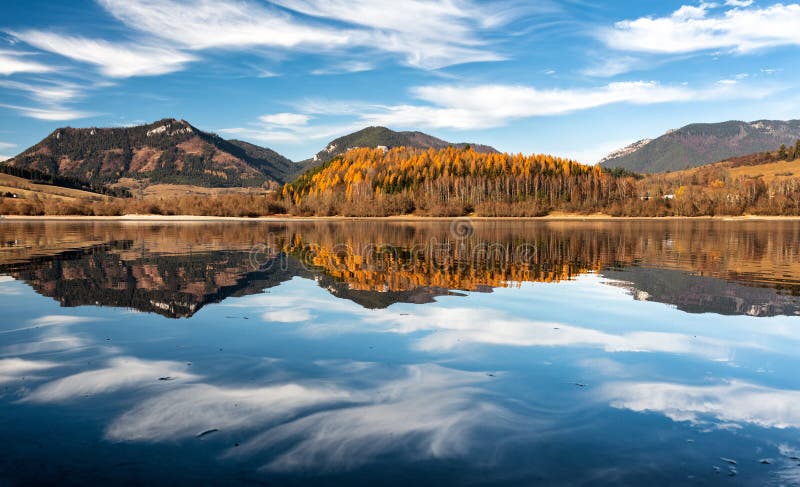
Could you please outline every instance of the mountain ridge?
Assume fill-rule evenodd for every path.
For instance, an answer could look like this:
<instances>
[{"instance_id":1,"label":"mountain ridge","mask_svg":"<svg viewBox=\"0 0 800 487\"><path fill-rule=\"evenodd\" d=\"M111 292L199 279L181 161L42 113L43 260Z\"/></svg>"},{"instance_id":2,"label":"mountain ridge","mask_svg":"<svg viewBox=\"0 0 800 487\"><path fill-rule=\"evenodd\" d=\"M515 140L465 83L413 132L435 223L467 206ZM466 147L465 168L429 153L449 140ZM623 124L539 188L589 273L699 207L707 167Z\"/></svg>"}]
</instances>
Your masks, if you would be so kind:
<instances>
[{"instance_id":1,"label":"mountain ridge","mask_svg":"<svg viewBox=\"0 0 800 487\"><path fill-rule=\"evenodd\" d=\"M344 153L349 149L366 147L375 148L382 146L389 148L402 146L411 148L436 149L442 149L451 146L458 148L472 147L476 152L497 153L496 149L490 146L479 144L463 143L454 143L448 142L431 135L418 131L395 131L383 126L369 126L355 132L334 139L312 157L298 163L303 165L301 173L319 166Z\"/></svg>"},{"instance_id":2,"label":"mountain ridge","mask_svg":"<svg viewBox=\"0 0 800 487\"><path fill-rule=\"evenodd\" d=\"M800 120L762 120L748 122L734 120L716 123L695 123L667 132L636 149L615 157L613 153L602 160L601 165L606 168L620 168L642 173L654 173L680 170L712 163L727 159L765 151L771 151L783 144L790 145L800 138ZM624 152L626 148L619 150Z\"/></svg>"},{"instance_id":3,"label":"mountain ridge","mask_svg":"<svg viewBox=\"0 0 800 487\"><path fill-rule=\"evenodd\" d=\"M40 141L17 155L1 162L3 166L50 175L53 179L62 178L90 183L95 187L124 185L119 181L133 179L145 184L185 184L207 187L260 187L275 188L353 148L381 146L442 149L448 147L463 148L470 146L478 152L497 153L493 147L481 144L452 143L419 131L395 131L384 127L372 126L334 139L312 157L297 163L271 149L238 139L227 140L214 133L201 130L184 120L167 117L148 124L124 127L91 127L77 128L69 126L57 128Z\"/></svg>"},{"instance_id":4,"label":"mountain ridge","mask_svg":"<svg viewBox=\"0 0 800 487\"><path fill-rule=\"evenodd\" d=\"M2 163L6 166L39 171L50 175L88 181L94 184L113 185L123 178L143 179L151 184L165 183L186 184L209 187L275 187L284 182L294 170L293 163L274 151L240 141L228 141L213 133L202 131L183 119L165 118L151 123L129 127L92 127L84 128L62 127L55 130L39 142Z\"/></svg>"}]
</instances>

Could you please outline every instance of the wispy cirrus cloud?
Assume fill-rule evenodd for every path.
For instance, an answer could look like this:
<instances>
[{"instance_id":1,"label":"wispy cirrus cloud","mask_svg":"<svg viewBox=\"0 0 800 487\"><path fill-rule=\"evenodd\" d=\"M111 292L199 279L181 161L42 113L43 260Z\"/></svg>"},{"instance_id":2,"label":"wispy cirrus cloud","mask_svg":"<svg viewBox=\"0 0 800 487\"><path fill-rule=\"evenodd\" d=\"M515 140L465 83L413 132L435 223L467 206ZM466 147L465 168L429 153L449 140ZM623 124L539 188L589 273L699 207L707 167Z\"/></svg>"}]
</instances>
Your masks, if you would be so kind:
<instances>
[{"instance_id":1,"label":"wispy cirrus cloud","mask_svg":"<svg viewBox=\"0 0 800 487\"><path fill-rule=\"evenodd\" d=\"M54 71L53 67L47 65L30 59L30 53L21 53L5 50L0 50L0 75L10 75L16 73L45 73Z\"/></svg>"},{"instance_id":2,"label":"wispy cirrus cloud","mask_svg":"<svg viewBox=\"0 0 800 487\"><path fill-rule=\"evenodd\" d=\"M301 22L285 11L269 5L239 0L179 2L174 0L99 0L100 4L112 15L124 24L146 35L169 40L186 50L201 50L214 48L233 49L263 46L290 48L303 47L343 47L358 40L358 33L347 29L339 29L309 22Z\"/></svg>"},{"instance_id":3,"label":"wispy cirrus cloud","mask_svg":"<svg viewBox=\"0 0 800 487\"><path fill-rule=\"evenodd\" d=\"M608 46L616 50L649 53L674 54L716 50L744 53L766 48L793 45L800 45L800 4L776 4L765 8L751 7L753 1L729 0L725 2L726 9L721 11L715 3L702 3L697 6L683 6L668 16L660 17L645 17L617 22L613 27L601 30L598 37Z\"/></svg>"},{"instance_id":4,"label":"wispy cirrus cloud","mask_svg":"<svg viewBox=\"0 0 800 487\"><path fill-rule=\"evenodd\" d=\"M352 48L398 54L408 66L430 69L469 62L500 60L506 57L497 53L486 39L485 34L527 14L553 8L549 2L525 8L518 2L497 2L489 8L471 0L415 0L404 2L402 8L388 0L368 1L273 0L272 4L257 4L243 0L199 1L188 4L171 0L100 0L101 5L123 23L147 35L169 40L187 49L198 50L214 48L235 49L241 48L274 47L289 49L340 50Z\"/></svg>"},{"instance_id":5,"label":"wispy cirrus cloud","mask_svg":"<svg viewBox=\"0 0 800 487\"><path fill-rule=\"evenodd\" d=\"M55 79L38 79L33 81L22 81L0 80L0 88L13 92L18 92L39 105L34 107L26 105L4 104L0 106L12 109L24 116L41 120L60 121L71 120L93 116L95 113L69 108L70 104L85 97L86 92L100 85L86 85Z\"/></svg>"},{"instance_id":6,"label":"wispy cirrus cloud","mask_svg":"<svg viewBox=\"0 0 800 487\"><path fill-rule=\"evenodd\" d=\"M24 106L8 104L0 104L0 107L12 109L24 116L40 120L51 121L66 121L91 117L97 113L85 111L60 108L47 108Z\"/></svg>"},{"instance_id":7,"label":"wispy cirrus cloud","mask_svg":"<svg viewBox=\"0 0 800 487\"><path fill-rule=\"evenodd\" d=\"M34 402L54 402L70 400L90 394L97 395L116 391L127 388L138 387L148 384L156 384L159 377L169 376L174 379L183 380L191 380L198 377L186 371L187 365L171 361L156 361L144 360L133 357L116 357L110 360L105 368L83 372L46 383L27 395L24 400Z\"/></svg>"},{"instance_id":8,"label":"wispy cirrus cloud","mask_svg":"<svg viewBox=\"0 0 800 487\"><path fill-rule=\"evenodd\" d=\"M56 363L47 361L33 361L14 357L15 358L0 359L0 385L18 380L33 373L59 366Z\"/></svg>"},{"instance_id":9,"label":"wispy cirrus cloud","mask_svg":"<svg viewBox=\"0 0 800 487\"><path fill-rule=\"evenodd\" d=\"M760 99L779 91L781 87L774 84L748 85L745 90L742 78L731 84L714 83L696 88L681 84L669 85L653 81L636 81L616 82L588 88L546 89L523 85L488 84L482 85L432 85L413 88L410 92L417 103L391 105L351 102L312 100L296 104L298 113L266 115L261 117L259 122L249 127L222 129L222 132L237 134L268 142L298 142L314 138L328 138L370 125L380 125L398 129L432 128L437 129L472 130L503 126L512 121L529 118L561 115L616 104L645 105L729 99ZM347 122L313 124L316 117L347 117Z\"/></svg>"},{"instance_id":10,"label":"wispy cirrus cloud","mask_svg":"<svg viewBox=\"0 0 800 487\"><path fill-rule=\"evenodd\" d=\"M199 59L197 52L206 50L253 51L268 48L291 52L317 53L370 52L399 56L403 64L424 69L434 69L457 64L506 59L505 55L498 52L489 34L511 21L532 13L553 10L552 4L548 2L532 7L516 1L506 0L488 7L471 0L412 0L399 9L392 2L359 0L354 2L305 0L275 0L271 3L260 3L244 0L198 0L190 3L173 0L97 0L101 6L130 30L126 38L111 40L36 30L24 30L10 33L17 39L37 48L81 62L96 65L103 75L118 78L167 74L184 69L186 65ZM315 74L355 72L372 69L372 63L360 60L316 69Z\"/></svg>"},{"instance_id":11,"label":"wispy cirrus cloud","mask_svg":"<svg viewBox=\"0 0 800 487\"><path fill-rule=\"evenodd\" d=\"M58 103L62 103L74 100L83 96L84 92L84 88L74 83L58 81L34 82L24 82L5 80L0 80L0 88L3 88L22 92L39 102L53 104Z\"/></svg>"},{"instance_id":12,"label":"wispy cirrus cloud","mask_svg":"<svg viewBox=\"0 0 800 487\"><path fill-rule=\"evenodd\" d=\"M317 75L332 75L341 74L356 73L373 70L375 66L371 63L362 61L346 61L344 62L326 67L313 70L310 74Z\"/></svg>"},{"instance_id":13,"label":"wispy cirrus cloud","mask_svg":"<svg viewBox=\"0 0 800 487\"><path fill-rule=\"evenodd\" d=\"M57 54L78 61L98 66L99 71L106 76L120 78L135 76L160 75L180 70L188 63L196 59L193 55L172 48L129 42L113 42L85 37L59 34L37 30L28 30L12 33L16 38L39 49Z\"/></svg>"}]
</instances>

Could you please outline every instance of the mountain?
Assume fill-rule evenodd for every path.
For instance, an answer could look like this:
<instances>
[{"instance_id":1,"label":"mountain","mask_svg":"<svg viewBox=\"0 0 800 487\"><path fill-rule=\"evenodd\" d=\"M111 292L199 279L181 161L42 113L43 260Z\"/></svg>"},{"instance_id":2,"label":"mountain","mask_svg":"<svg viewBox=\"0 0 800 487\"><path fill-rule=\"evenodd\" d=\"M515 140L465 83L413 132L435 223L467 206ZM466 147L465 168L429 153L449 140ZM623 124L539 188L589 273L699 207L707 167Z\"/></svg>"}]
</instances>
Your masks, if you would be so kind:
<instances>
[{"instance_id":1,"label":"mountain","mask_svg":"<svg viewBox=\"0 0 800 487\"><path fill-rule=\"evenodd\" d=\"M276 180L282 182L287 182L296 170L298 165L289 159L271 149L259 146L243 141L231 139L229 143L241 149L249 159L250 164L261 170L266 175L271 175Z\"/></svg>"},{"instance_id":2,"label":"mountain","mask_svg":"<svg viewBox=\"0 0 800 487\"><path fill-rule=\"evenodd\" d=\"M642 139L610 153L599 161L598 160L598 164L603 164L608 161L624 157L633 153L639 150L652 141L652 139Z\"/></svg>"},{"instance_id":3,"label":"mountain","mask_svg":"<svg viewBox=\"0 0 800 487\"><path fill-rule=\"evenodd\" d=\"M292 162L273 151L240 141L228 141L214 134L201 131L184 120L168 118L146 125L117 128L59 128L37 144L2 164L18 169L36 171L54 176L90 182L95 185L108 185L119 183L121 178L131 178L152 184L167 183L214 187L275 187L286 180L295 169Z\"/></svg>"},{"instance_id":4,"label":"mountain","mask_svg":"<svg viewBox=\"0 0 800 487\"><path fill-rule=\"evenodd\" d=\"M373 148L384 146L389 148L402 146L407 147L429 149L427 148L442 149L451 146L457 148L472 147L476 152L487 153L494 153L499 152L492 147L478 144L458 143L451 143L421 132L415 131L396 132L385 127L371 126L351 134L340 137L332 141L323 149L310 159L302 162L303 166L302 171L319 166L344 153L349 149L364 147Z\"/></svg>"},{"instance_id":5,"label":"mountain","mask_svg":"<svg viewBox=\"0 0 800 487\"><path fill-rule=\"evenodd\" d=\"M692 124L669 132L647 143L638 142L606 157L600 163L605 167L612 168L617 167L643 173L653 173L680 170L689 167L694 167L734 157L765 151L773 151L782 144L793 145L800 136L800 120L780 121L760 120L754 122L730 121L720 123Z\"/></svg>"}]
</instances>

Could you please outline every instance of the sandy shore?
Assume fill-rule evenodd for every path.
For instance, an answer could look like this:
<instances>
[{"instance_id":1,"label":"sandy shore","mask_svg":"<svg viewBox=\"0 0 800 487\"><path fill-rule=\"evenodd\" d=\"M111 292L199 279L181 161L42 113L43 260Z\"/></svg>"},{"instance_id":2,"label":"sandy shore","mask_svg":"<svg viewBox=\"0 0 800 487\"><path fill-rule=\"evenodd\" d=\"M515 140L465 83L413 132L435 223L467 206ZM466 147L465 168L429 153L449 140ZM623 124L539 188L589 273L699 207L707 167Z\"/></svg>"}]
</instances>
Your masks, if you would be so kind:
<instances>
[{"instance_id":1,"label":"sandy shore","mask_svg":"<svg viewBox=\"0 0 800 487\"><path fill-rule=\"evenodd\" d=\"M622 221L641 220L645 221L696 220L723 221L800 221L800 216L765 216L755 215L733 216L718 216L684 217L680 216L660 217L616 217L601 213L585 214L554 213L549 215L540 217L484 217L478 216L456 217L431 217L407 215L382 217L350 217L342 216L320 217L277 216L259 217L226 217L183 215L142 215L104 216L40 216L0 215L0 222L49 221L102 221L125 222L281 222L346 221L366 220L385 221L417 222L434 221L451 221L455 219L467 218L474 221Z\"/></svg>"}]
</instances>

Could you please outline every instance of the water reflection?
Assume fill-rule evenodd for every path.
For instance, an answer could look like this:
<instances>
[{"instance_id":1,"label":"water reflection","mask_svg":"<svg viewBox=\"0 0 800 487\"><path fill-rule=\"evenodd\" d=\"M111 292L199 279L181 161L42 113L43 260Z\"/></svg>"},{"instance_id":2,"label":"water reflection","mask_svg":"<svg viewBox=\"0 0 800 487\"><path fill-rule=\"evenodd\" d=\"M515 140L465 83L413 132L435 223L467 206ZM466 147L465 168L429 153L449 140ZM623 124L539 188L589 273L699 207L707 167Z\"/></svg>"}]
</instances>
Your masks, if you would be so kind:
<instances>
[{"instance_id":1,"label":"water reflection","mask_svg":"<svg viewBox=\"0 0 800 487\"><path fill-rule=\"evenodd\" d=\"M451 235L447 224L357 223L339 224L227 225L71 224L2 224L1 270L12 278L0 279L0 432L0 484L49 484L67 475L81 483L191 485L255 484L494 485L680 485L693 484L798 485L800 397L796 251L800 233L796 223L659 222L579 223L477 223L469 238ZM164 458L180 466L164 471Z\"/></svg>"},{"instance_id":2,"label":"water reflection","mask_svg":"<svg viewBox=\"0 0 800 487\"><path fill-rule=\"evenodd\" d=\"M352 222L345 224L199 224L165 225L94 223L3 224L0 228L0 272L30 284L39 293L56 299L64 306L97 305L131 308L175 318L190 317L206 305L232 297L261 293L295 277L312 278L334 295L369 308L384 308L398 302L427 303L458 290L484 292L528 282L557 282L596 272L629 289L635 298L673 304L685 311L767 316L800 314L800 227L797 222L761 222L741 223L709 222L501 223L474 222L474 231L466 236L451 234L448 224L421 224Z\"/></svg>"},{"instance_id":3,"label":"water reflection","mask_svg":"<svg viewBox=\"0 0 800 487\"><path fill-rule=\"evenodd\" d=\"M616 383L607 385L603 391L613 407L624 408L639 412L659 412L674 421L686 421L701 425L712 420L717 427L732 427L741 428L743 423L749 423L768 428L800 428L800 390L782 390L739 381L731 381L716 385L698 386L667 383Z\"/></svg>"}]
</instances>

